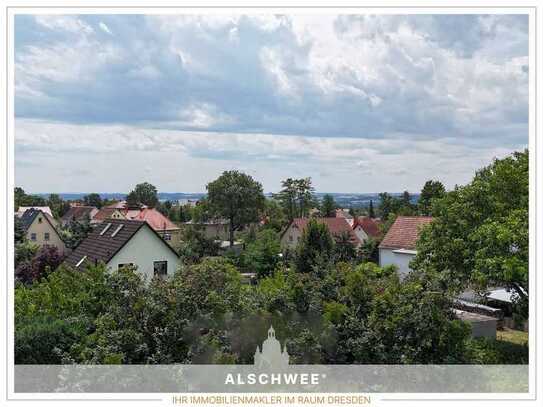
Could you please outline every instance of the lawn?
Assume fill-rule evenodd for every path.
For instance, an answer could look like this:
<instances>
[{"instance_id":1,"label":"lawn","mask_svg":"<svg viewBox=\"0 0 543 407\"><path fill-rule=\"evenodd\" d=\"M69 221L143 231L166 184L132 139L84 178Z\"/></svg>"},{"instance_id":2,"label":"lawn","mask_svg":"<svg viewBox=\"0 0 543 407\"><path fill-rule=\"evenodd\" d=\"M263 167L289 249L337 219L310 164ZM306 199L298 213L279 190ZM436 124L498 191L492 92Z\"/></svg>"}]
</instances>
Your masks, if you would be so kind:
<instances>
[{"instance_id":1,"label":"lawn","mask_svg":"<svg viewBox=\"0 0 543 407\"><path fill-rule=\"evenodd\" d=\"M528 343L528 332L520 331L507 328L502 329L504 330L497 331L496 339L500 341L508 342L519 345L524 345Z\"/></svg>"}]
</instances>

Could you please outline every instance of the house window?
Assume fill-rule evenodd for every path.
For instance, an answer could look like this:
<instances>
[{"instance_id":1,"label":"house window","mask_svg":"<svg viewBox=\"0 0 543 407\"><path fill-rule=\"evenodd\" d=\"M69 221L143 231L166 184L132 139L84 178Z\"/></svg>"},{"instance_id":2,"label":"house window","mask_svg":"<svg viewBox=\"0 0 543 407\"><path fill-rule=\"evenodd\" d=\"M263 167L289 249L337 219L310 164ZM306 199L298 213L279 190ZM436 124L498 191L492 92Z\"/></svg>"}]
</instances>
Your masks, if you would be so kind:
<instances>
[{"instance_id":1,"label":"house window","mask_svg":"<svg viewBox=\"0 0 543 407\"><path fill-rule=\"evenodd\" d=\"M165 241L171 241L171 234L167 233L165 233L164 236L163 235Z\"/></svg>"},{"instance_id":2,"label":"house window","mask_svg":"<svg viewBox=\"0 0 543 407\"><path fill-rule=\"evenodd\" d=\"M291 235L289 235L289 241L292 242L293 240L293 236Z\"/></svg>"},{"instance_id":3,"label":"house window","mask_svg":"<svg viewBox=\"0 0 543 407\"><path fill-rule=\"evenodd\" d=\"M32 241L36 241L37 237L36 233L31 233L31 239Z\"/></svg>"},{"instance_id":4,"label":"house window","mask_svg":"<svg viewBox=\"0 0 543 407\"><path fill-rule=\"evenodd\" d=\"M42 219L40 216L38 219L38 223L42 223Z\"/></svg>"},{"instance_id":5,"label":"house window","mask_svg":"<svg viewBox=\"0 0 543 407\"><path fill-rule=\"evenodd\" d=\"M118 265L118 270L120 270L124 268L132 267L135 265L132 263L123 263Z\"/></svg>"},{"instance_id":6,"label":"house window","mask_svg":"<svg viewBox=\"0 0 543 407\"><path fill-rule=\"evenodd\" d=\"M166 276L167 274L167 261L155 261L154 264L154 275L157 276Z\"/></svg>"},{"instance_id":7,"label":"house window","mask_svg":"<svg viewBox=\"0 0 543 407\"><path fill-rule=\"evenodd\" d=\"M44 234L44 239L45 241L49 241L50 239L50 233L46 232Z\"/></svg>"}]
</instances>

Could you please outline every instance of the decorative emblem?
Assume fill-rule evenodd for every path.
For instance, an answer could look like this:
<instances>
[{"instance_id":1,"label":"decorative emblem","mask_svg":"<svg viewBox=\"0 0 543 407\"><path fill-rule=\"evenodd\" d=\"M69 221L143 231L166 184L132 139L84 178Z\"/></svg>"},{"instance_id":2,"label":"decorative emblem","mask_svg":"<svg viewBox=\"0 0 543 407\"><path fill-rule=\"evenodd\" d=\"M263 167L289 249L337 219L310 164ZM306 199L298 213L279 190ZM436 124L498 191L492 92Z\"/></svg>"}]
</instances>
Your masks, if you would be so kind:
<instances>
[{"instance_id":1,"label":"decorative emblem","mask_svg":"<svg viewBox=\"0 0 543 407\"><path fill-rule=\"evenodd\" d=\"M279 369L288 366L289 362L289 355L286 348L286 343L283 347L283 351L281 351L281 343L276 339L274 327L270 326L267 339L262 344L262 352L258 346L254 355L254 365L260 369Z\"/></svg>"}]
</instances>

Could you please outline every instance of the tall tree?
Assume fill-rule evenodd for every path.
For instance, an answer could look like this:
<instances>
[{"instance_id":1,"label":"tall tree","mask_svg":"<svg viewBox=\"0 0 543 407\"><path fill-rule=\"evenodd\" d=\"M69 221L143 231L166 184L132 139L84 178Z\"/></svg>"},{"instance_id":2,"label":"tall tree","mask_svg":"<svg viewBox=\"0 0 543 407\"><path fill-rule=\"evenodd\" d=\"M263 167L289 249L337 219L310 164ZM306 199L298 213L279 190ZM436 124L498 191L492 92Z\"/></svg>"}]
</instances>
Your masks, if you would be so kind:
<instances>
[{"instance_id":1,"label":"tall tree","mask_svg":"<svg viewBox=\"0 0 543 407\"><path fill-rule=\"evenodd\" d=\"M395 204L394 199L391 195L386 192L379 194L379 198L380 202L379 209L381 218L386 221L390 215L391 214L395 211Z\"/></svg>"},{"instance_id":2,"label":"tall tree","mask_svg":"<svg viewBox=\"0 0 543 407\"><path fill-rule=\"evenodd\" d=\"M282 190L274 196L282 205L289 220L290 221L297 217L307 217L311 208L315 204L314 193L311 178L296 179L288 178L282 182Z\"/></svg>"},{"instance_id":3,"label":"tall tree","mask_svg":"<svg viewBox=\"0 0 543 407\"><path fill-rule=\"evenodd\" d=\"M288 178L282 182L282 190L278 193L273 196L279 201L285 212L290 222L297 216L297 208L296 204L297 198L297 187L294 179Z\"/></svg>"},{"instance_id":4,"label":"tall tree","mask_svg":"<svg viewBox=\"0 0 543 407\"><path fill-rule=\"evenodd\" d=\"M335 242L326 224L318 222L317 220L311 219L308 223L297 246L296 261L296 271L302 273L309 273L313 272L314 267L328 261L333 258L335 247Z\"/></svg>"},{"instance_id":5,"label":"tall tree","mask_svg":"<svg viewBox=\"0 0 543 407\"><path fill-rule=\"evenodd\" d=\"M440 181L428 180L424 185L421 192L418 202L418 211L420 215L428 216L431 215L432 201L436 199L442 198L445 194L445 188Z\"/></svg>"},{"instance_id":6,"label":"tall tree","mask_svg":"<svg viewBox=\"0 0 543 407\"><path fill-rule=\"evenodd\" d=\"M134 189L128 194L127 199L127 204L130 206L136 206L140 204L146 205L150 208L154 208L158 203L158 193L156 187L148 182L144 182L136 185Z\"/></svg>"},{"instance_id":7,"label":"tall tree","mask_svg":"<svg viewBox=\"0 0 543 407\"><path fill-rule=\"evenodd\" d=\"M247 224L259 221L259 216L264 207L265 201L262 185L250 176L235 170L233 171L226 171L216 180L207 184L206 188L208 192L208 200L211 211L217 215L228 219L229 223L229 234L230 246L232 247L234 243L234 232Z\"/></svg>"},{"instance_id":8,"label":"tall tree","mask_svg":"<svg viewBox=\"0 0 543 407\"><path fill-rule=\"evenodd\" d=\"M307 217L312 206L315 205L314 191L315 191L310 177L296 180L297 190L297 197L299 212L299 217Z\"/></svg>"},{"instance_id":9,"label":"tall tree","mask_svg":"<svg viewBox=\"0 0 543 407\"><path fill-rule=\"evenodd\" d=\"M14 187L14 202L15 210L18 210L20 206L46 206L47 204L46 199L41 196L37 195L30 195L26 194L24 190L19 187Z\"/></svg>"},{"instance_id":10,"label":"tall tree","mask_svg":"<svg viewBox=\"0 0 543 407\"><path fill-rule=\"evenodd\" d=\"M99 209L103 206L103 202L100 195L97 193L91 193L89 194L84 196L83 199L84 204L88 206L93 206L98 208Z\"/></svg>"},{"instance_id":11,"label":"tall tree","mask_svg":"<svg viewBox=\"0 0 543 407\"><path fill-rule=\"evenodd\" d=\"M375 218L375 213L373 205L373 200L370 200L369 208L368 213L368 214L370 218Z\"/></svg>"},{"instance_id":12,"label":"tall tree","mask_svg":"<svg viewBox=\"0 0 543 407\"><path fill-rule=\"evenodd\" d=\"M513 290L518 314L527 317L529 248L528 228L529 176L528 151L524 150L504 159L497 159L490 165L477 172L471 183L447 193L443 198L433 202L432 212L435 219L422 233L417 246L418 253L412 264L415 269L428 275L435 274L442 287L457 292L464 290L469 286L482 290L490 286L504 286Z\"/></svg>"},{"instance_id":13,"label":"tall tree","mask_svg":"<svg viewBox=\"0 0 543 407\"><path fill-rule=\"evenodd\" d=\"M288 221L282 206L280 204L276 199L266 199L264 211L264 228L269 228L273 229L278 232L282 231L288 223Z\"/></svg>"},{"instance_id":14,"label":"tall tree","mask_svg":"<svg viewBox=\"0 0 543 407\"><path fill-rule=\"evenodd\" d=\"M69 203L65 201L57 194L50 194L47 203L53 213L54 217L59 218L63 216L69 209L70 207Z\"/></svg>"},{"instance_id":15,"label":"tall tree","mask_svg":"<svg viewBox=\"0 0 543 407\"><path fill-rule=\"evenodd\" d=\"M335 260L338 261L348 262L353 260L356 255L356 249L351 239L351 234L345 231L334 237L335 243Z\"/></svg>"},{"instance_id":16,"label":"tall tree","mask_svg":"<svg viewBox=\"0 0 543 407\"><path fill-rule=\"evenodd\" d=\"M337 206L332 195L328 194L327 194L323 196L323 198L321 206L321 212L323 217L334 217L335 215L335 210Z\"/></svg>"}]
</instances>

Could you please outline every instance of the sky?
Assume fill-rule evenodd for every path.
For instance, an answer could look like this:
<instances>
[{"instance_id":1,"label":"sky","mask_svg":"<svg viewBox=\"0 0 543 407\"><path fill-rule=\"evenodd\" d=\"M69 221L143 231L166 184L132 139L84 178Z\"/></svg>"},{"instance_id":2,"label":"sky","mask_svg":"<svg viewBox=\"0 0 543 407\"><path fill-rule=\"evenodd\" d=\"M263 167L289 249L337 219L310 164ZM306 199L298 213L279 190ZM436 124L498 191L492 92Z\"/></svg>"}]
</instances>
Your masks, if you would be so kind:
<instances>
[{"instance_id":1,"label":"sky","mask_svg":"<svg viewBox=\"0 0 543 407\"><path fill-rule=\"evenodd\" d=\"M205 192L205 185L226 170L239 169L261 182L266 192L278 192L282 179L311 177L318 192L419 192L426 179L439 179L449 188L469 182L477 169L528 145L528 16L519 15L17 15L15 21L15 181L28 192L128 192L137 182L151 182L162 192Z\"/></svg>"}]
</instances>

